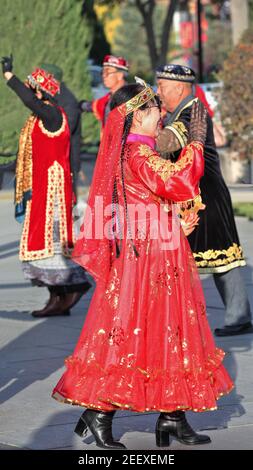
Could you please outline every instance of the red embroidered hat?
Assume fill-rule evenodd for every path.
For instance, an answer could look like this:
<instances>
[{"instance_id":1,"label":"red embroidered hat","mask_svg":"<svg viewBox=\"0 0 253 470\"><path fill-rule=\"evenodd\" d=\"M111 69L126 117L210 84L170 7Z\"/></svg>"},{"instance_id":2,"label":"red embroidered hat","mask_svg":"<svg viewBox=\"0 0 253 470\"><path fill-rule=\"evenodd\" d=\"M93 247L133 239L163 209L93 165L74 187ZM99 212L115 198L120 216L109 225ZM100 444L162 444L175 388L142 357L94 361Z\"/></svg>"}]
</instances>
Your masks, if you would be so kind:
<instances>
[{"instance_id":1,"label":"red embroidered hat","mask_svg":"<svg viewBox=\"0 0 253 470\"><path fill-rule=\"evenodd\" d=\"M110 66L120 70L128 71L129 67L127 60L122 57L118 57L111 55L106 55L104 58L103 62L103 66Z\"/></svg>"},{"instance_id":2,"label":"red embroidered hat","mask_svg":"<svg viewBox=\"0 0 253 470\"><path fill-rule=\"evenodd\" d=\"M29 83L32 87L41 89L41 90L46 92L50 95L54 97L60 90L60 83L55 78L53 75L40 68L36 68L32 73L33 74L28 75L28 81Z\"/></svg>"}]
</instances>

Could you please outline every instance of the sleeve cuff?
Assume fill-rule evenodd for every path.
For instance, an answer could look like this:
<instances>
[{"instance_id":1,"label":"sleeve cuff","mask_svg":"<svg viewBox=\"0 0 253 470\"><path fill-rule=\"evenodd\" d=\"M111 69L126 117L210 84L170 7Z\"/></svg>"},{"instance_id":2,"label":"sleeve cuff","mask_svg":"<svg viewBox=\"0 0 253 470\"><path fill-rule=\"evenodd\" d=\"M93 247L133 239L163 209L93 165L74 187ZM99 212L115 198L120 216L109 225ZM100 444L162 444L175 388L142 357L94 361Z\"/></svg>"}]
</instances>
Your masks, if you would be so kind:
<instances>
[{"instance_id":1,"label":"sleeve cuff","mask_svg":"<svg viewBox=\"0 0 253 470\"><path fill-rule=\"evenodd\" d=\"M201 196L200 189L198 194L192 199L191 199L177 203L178 213L181 218L184 219L184 217L190 213L198 213L198 211L202 208L204 208Z\"/></svg>"},{"instance_id":2,"label":"sleeve cuff","mask_svg":"<svg viewBox=\"0 0 253 470\"><path fill-rule=\"evenodd\" d=\"M178 140L182 148L186 146L187 144L187 130L182 122L180 128L176 125L172 125L166 126L166 129L168 129L173 132L176 137Z\"/></svg>"},{"instance_id":3,"label":"sleeve cuff","mask_svg":"<svg viewBox=\"0 0 253 470\"><path fill-rule=\"evenodd\" d=\"M17 78L14 74L10 79L6 81L6 83L10 88L14 88L15 83L17 80Z\"/></svg>"}]
</instances>

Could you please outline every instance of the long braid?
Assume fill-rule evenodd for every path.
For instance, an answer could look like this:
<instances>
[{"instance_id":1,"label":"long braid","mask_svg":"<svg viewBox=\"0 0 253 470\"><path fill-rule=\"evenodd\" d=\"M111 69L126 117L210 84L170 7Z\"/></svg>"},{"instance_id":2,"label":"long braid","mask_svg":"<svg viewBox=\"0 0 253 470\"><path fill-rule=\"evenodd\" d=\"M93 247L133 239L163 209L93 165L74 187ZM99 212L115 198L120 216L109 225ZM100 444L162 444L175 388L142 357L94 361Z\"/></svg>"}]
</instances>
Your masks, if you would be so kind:
<instances>
[{"instance_id":1,"label":"long braid","mask_svg":"<svg viewBox=\"0 0 253 470\"><path fill-rule=\"evenodd\" d=\"M115 214L116 216L116 222L118 226L119 230L120 246L119 246L115 235L114 222L112 222L112 231L114 235L114 239L116 250L116 257L118 258L120 255L120 250L122 242L122 233L120 221L120 217L118 213L118 206L119 202L117 190L117 181L115 176L113 188L112 203L112 221L114 221Z\"/></svg>"},{"instance_id":2,"label":"long braid","mask_svg":"<svg viewBox=\"0 0 253 470\"><path fill-rule=\"evenodd\" d=\"M114 240L116 252L117 259L120 255L120 253L122 242L122 236L123 238L121 226L120 215L118 212L119 205L119 201L117 189L117 181L116 176L113 183L112 206L112 232L114 236ZM122 139L122 147L120 157L120 163L122 160L124 155L124 151L126 140L130 130L132 122L132 116L130 119L126 119ZM118 227L120 242L119 245L115 234L116 233L114 219L116 215L116 227ZM125 207L125 201L126 199L124 194L124 209ZM122 173L122 164L121 166L121 175ZM124 187L123 192L125 195Z\"/></svg>"},{"instance_id":3,"label":"long braid","mask_svg":"<svg viewBox=\"0 0 253 470\"><path fill-rule=\"evenodd\" d=\"M124 157L126 142L132 125L133 117L133 113L131 113L126 116L123 134L122 139L122 145L120 157L120 163L122 187L123 192L124 204L124 212L126 217L127 231L127 235L129 239L136 257L139 257L139 254L133 240L130 223L128 211L126 191L125 187L124 168ZM118 91L116 91L113 95L110 102L110 109L112 110L116 107L126 102L135 96L143 90L143 86L139 84L132 84L121 87ZM118 203L117 182L116 177L114 181L112 200L112 219L114 220L116 214L116 222L119 228L120 247L116 239L115 233L114 222L112 225L112 232L114 235L114 240L116 247L116 256L118 257L120 254L120 249L122 241L122 232L121 228L120 217L118 213ZM149 104L145 103L138 109L143 110L147 108ZM159 106L158 98L154 98Z\"/></svg>"},{"instance_id":4,"label":"long braid","mask_svg":"<svg viewBox=\"0 0 253 470\"><path fill-rule=\"evenodd\" d=\"M122 184L124 203L125 214L126 216L127 230L132 247L136 257L139 257L139 254L134 244L132 235L131 228L128 211L125 185L124 170L124 155L127 138L130 132L131 127L132 125L133 117L133 113L132 113L128 115L127 114L123 135L123 139L121 153L120 158L121 174Z\"/></svg>"}]
</instances>

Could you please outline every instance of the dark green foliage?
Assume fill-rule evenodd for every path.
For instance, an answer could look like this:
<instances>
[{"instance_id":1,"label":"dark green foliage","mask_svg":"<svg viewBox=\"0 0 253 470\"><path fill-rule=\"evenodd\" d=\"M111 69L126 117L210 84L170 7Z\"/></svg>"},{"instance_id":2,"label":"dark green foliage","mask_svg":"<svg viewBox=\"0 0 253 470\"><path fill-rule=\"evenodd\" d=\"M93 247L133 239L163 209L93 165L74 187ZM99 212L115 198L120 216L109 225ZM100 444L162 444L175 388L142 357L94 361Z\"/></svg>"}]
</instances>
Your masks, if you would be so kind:
<instances>
[{"instance_id":1,"label":"dark green foliage","mask_svg":"<svg viewBox=\"0 0 253 470\"><path fill-rule=\"evenodd\" d=\"M83 0L82 10L82 14L84 18L88 21L91 26L93 30L93 39L91 45L89 54L89 58L93 60L95 64L101 64L105 55L110 53L110 45L107 40L104 31L103 25L97 17L96 13L94 9L94 0Z\"/></svg>"},{"instance_id":2,"label":"dark green foliage","mask_svg":"<svg viewBox=\"0 0 253 470\"><path fill-rule=\"evenodd\" d=\"M150 56L147 43L147 35L143 23L142 16L136 7L135 3L132 4L127 2L121 6L120 13L122 20L122 26L118 27L116 32L115 43L116 45L112 51L117 55L122 55L128 59L131 65L131 75L139 75L149 81L153 81L154 77L151 65ZM157 44L160 44L163 23L166 12L163 4L157 5L154 14L154 27L156 40Z\"/></svg>"},{"instance_id":3,"label":"dark green foliage","mask_svg":"<svg viewBox=\"0 0 253 470\"><path fill-rule=\"evenodd\" d=\"M81 16L82 0L32 0L0 0L1 10L0 20L1 32L0 55L9 55L12 51L14 58L14 72L20 79L24 79L30 71L41 63L54 63L62 68L65 82L78 98L90 98L90 79L86 67L86 63L89 52L93 32L87 20ZM0 83L0 152L16 152L20 130L29 112L15 95L6 85L5 80L1 78ZM84 130L85 134L92 139L92 132L95 138L93 117L89 117Z\"/></svg>"},{"instance_id":4,"label":"dark green foliage","mask_svg":"<svg viewBox=\"0 0 253 470\"><path fill-rule=\"evenodd\" d=\"M222 115L223 123L226 128L232 150L236 151L241 159L252 159L253 137L252 129L253 121L253 30L248 30L225 61L222 73L219 75L224 84L220 106Z\"/></svg>"}]
</instances>

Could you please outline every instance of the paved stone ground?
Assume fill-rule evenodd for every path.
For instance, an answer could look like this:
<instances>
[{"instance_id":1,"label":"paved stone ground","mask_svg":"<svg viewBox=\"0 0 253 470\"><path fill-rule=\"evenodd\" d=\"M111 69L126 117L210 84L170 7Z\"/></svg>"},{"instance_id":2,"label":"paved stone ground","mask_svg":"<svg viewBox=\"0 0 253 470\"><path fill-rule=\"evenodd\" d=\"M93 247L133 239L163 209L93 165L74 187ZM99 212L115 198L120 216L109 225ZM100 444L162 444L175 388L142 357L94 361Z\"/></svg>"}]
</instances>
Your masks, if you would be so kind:
<instances>
[{"instance_id":1,"label":"paved stone ground","mask_svg":"<svg viewBox=\"0 0 253 470\"><path fill-rule=\"evenodd\" d=\"M45 289L32 287L24 280L18 258L18 247L21 227L13 220L13 204L9 197L0 199L1 222L0 227L0 321L1 325L0 340L1 344L0 367L0 449L76 449L80 450L95 449L93 438L88 437L83 441L73 433L73 429L83 409L60 404L50 397L52 389L62 374L64 358L73 350L82 326L92 293L83 298L73 310L71 317L64 317L36 320L29 314L33 309L43 306L47 296ZM230 395L220 399L218 411L198 414L188 412L188 419L197 430L208 430L213 442L207 446L199 446L200 449L253 449L253 377L252 362L253 334L231 338L219 339L216 343L227 352L225 363L235 381L236 388ZM156 449L154 435L155 423L158 415L154 413L141 414L126 412L118 412L114 421L114 434L130 449ZM238 228L248 261L248 266L242 270L253 306L253 223L244 218L237 218ZM202 277L207 303L208 316L212 327L223 326L224 310L211 276ZM170 449L183 449L187 447L173 440Z\"/></svg>"}]
</instances>

